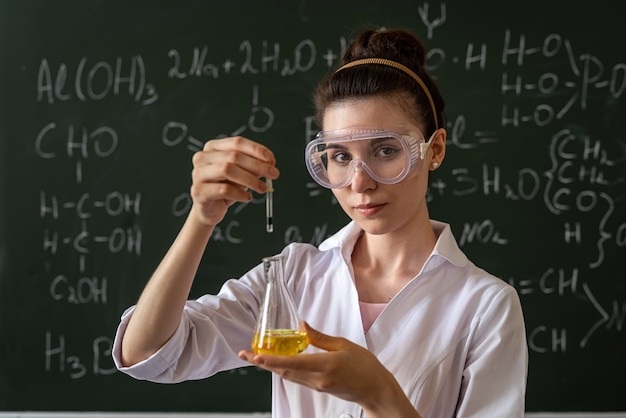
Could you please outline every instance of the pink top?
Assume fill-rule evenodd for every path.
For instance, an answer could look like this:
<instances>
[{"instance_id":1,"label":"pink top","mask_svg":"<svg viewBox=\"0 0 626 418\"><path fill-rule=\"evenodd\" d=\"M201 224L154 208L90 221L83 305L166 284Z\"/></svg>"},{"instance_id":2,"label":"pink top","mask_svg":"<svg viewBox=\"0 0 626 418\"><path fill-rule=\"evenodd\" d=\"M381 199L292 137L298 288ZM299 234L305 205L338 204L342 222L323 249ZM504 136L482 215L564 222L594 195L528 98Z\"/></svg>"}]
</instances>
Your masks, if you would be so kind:
<instances>
[{"instance_id":1,"label":"pink top","mask_svg":"<svg viewBox=\"0 0 626 418\"><path fill-rule=\"evenodd\" d=\"M359 301L359 303L361 314L364 332L367 333L367 332L376 319L387 305L387 303L368 303Z\"/></svg>"}]
</instances>

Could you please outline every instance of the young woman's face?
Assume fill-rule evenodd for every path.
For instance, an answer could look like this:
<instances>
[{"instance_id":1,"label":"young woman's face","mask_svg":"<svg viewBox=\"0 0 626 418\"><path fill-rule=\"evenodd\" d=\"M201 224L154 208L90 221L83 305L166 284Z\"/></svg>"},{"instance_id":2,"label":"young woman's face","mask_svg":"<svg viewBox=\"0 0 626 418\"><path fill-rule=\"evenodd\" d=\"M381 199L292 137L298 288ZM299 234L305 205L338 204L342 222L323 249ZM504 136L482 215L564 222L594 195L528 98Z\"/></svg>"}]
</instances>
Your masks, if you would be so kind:
<instances>
[{"instance_id":1,"label":"young woman's face","mask_svg":"<svg viewBox=\"0 0 626 418\"><path fill-rule=\"evenodd\" d=\"M425 200L431 153L428 149L423 160L419 160L406 177L396 184L384 184L376 181L362 168L356 168L349 184L332 190L338 201L348 216L359 224L366 232L374 234L383 234L406 228L413 224L418 225L429 218ZM334 105L326 109L323 120L323 131L332 131L359 128L390 131L421 138L421 130L395 101L385 98L368 98Z\"/></svg>"}]
</instances>

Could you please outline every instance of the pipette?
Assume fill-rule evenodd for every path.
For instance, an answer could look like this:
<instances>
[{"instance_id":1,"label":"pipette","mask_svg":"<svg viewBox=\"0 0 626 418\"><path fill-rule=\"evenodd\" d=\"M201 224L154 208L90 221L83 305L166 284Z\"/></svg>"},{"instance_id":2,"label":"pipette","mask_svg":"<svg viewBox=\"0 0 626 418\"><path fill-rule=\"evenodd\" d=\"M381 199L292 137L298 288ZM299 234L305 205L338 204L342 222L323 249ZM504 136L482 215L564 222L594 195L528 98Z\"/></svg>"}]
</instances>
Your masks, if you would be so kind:
<instances>
[{"instance_id":1,"label":"pipette","mask_svg":"<svg viewBox=\"0 0 626 418\"><path fill-rule=\"evenodd\" d=\"M269 233L273 232L273 192L274 192L272 180L266 177L266 184L267 188L266 195L266 231Z\"/></svg>"}]
</instances>

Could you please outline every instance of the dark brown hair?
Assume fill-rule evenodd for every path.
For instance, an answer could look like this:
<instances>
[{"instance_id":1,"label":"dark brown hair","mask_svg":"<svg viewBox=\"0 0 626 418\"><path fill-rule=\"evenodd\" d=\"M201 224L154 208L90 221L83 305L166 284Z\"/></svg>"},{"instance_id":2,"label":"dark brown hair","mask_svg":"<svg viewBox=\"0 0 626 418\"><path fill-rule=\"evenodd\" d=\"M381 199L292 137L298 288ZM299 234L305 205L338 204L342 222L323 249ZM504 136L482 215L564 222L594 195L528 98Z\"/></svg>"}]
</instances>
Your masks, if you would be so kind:
<instances>
[{"instance_id":1,"label":"dark brown hair","mask_svg":"<svg viewBox=\"0 0 626 418\"><path fill-rule=\"evenodd\" d=\"M438 119L439 128L443 126L443 111L445 103L437 87L424 68L425 60L425 48L422 42L413 34L403 29L383 30L367 29L359 34L347 47L342 57L340 67L348 63L365 58L379 58L394 61L412 70L423 82L432 97L437 115L433 115L432 107L423 89L412 77L400 70L387 65L367 64L355 66L331 73L321 81L314 92L314 101L318 126L320 127L326 108L335 103L368 97L383 96L396 100L416 121L424 130L423 134L427 138L435 131Z\"/></svg>"}]
</instances>

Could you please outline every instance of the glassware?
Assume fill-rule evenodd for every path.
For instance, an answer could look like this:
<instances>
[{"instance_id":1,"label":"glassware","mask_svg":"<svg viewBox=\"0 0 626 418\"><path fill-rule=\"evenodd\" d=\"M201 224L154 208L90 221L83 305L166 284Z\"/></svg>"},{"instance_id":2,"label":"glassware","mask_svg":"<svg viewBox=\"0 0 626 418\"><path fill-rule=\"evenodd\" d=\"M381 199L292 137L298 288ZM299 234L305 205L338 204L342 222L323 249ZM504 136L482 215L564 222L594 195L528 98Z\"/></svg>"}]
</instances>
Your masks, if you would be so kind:
<instances>
[{"instance_id":1,"label":"glassware","mask_svg":"<svg viewBox=\"0 0 626 418\"><path fill-rule=\"evenodd\" d=\"M290 355L298 354L305 350L308 345L306 333L302 326L296 306L284 282L283 257L279 256L262 258L262 262L266 281L266 288L251 346L254 353L259 354Z\"/></svg>"}]
</instances>

